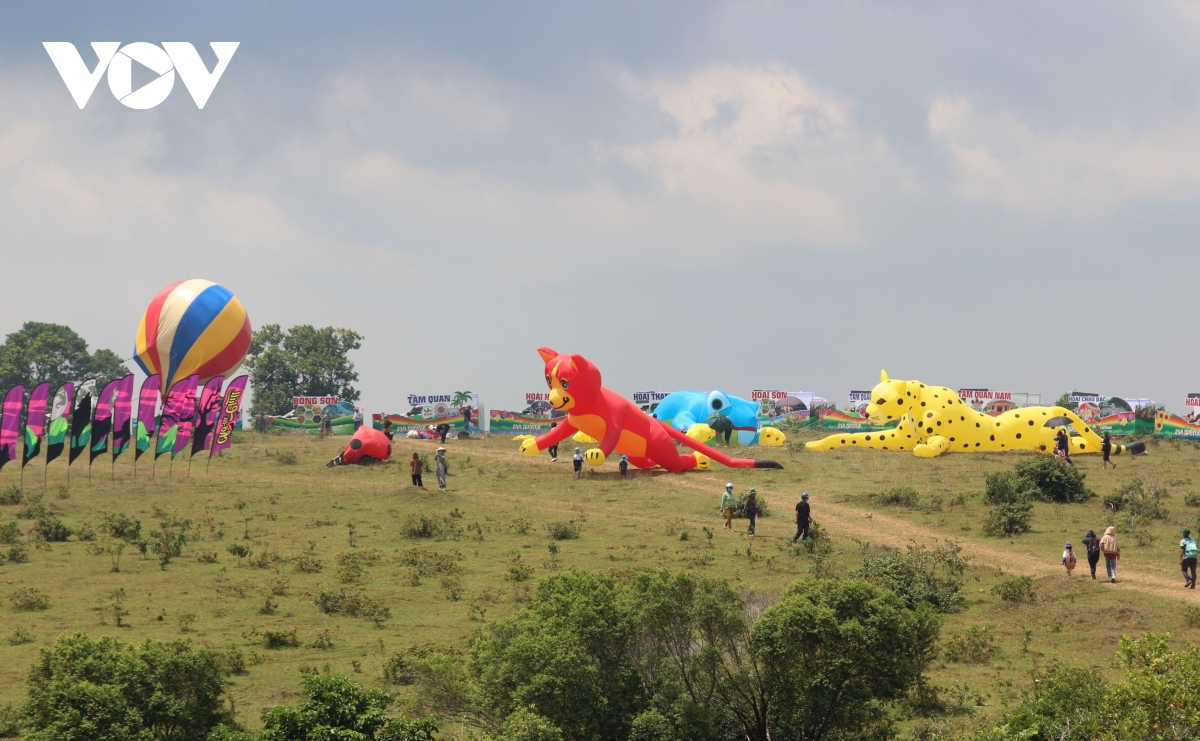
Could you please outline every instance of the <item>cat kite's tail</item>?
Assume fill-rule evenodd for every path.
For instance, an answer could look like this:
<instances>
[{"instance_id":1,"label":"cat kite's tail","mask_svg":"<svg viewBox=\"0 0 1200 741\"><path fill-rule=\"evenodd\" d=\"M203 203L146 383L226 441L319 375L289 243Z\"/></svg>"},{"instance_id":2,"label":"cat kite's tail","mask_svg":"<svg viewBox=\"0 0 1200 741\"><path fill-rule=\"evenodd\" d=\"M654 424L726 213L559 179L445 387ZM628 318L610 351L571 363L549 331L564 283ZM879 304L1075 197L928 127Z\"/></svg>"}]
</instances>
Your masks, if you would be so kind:
<instances>
[{"instance_id":1,"label":"cat kite's tail","mask_svg":"<svg viewBox=\"0 0 1200 741\"><path fill-rule=\"evenodd\" d=\"M782 465L776 461L763 459L739 458L732 458L725 454L701 443L668 425L660 421L663 427L674 440L696 451L708 456L722 465L732 468L746 468L783 469Z\"/></svg>"}]
</instances>

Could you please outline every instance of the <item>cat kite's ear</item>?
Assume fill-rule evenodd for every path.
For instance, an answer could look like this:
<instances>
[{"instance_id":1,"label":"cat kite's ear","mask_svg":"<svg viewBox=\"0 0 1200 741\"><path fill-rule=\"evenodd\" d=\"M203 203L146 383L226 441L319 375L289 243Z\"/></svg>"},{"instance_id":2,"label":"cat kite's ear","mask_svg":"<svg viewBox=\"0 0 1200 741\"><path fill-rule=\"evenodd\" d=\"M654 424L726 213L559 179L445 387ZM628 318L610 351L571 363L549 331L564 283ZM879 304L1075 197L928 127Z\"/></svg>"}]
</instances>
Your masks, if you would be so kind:
<instances>
[{"instance_id":1,"label":"cat kite's ear","mask_svg":"<svg viewBox=\"0 0 1200 741\"><path fill-rule=\"evenodd\" d=\"M558 353L551 349L547 347L538 348L538 352L544 362L549 362L550 360L558 355Z\"/></svg>"},{"instance_id":2,"label":"cat kite's ear","mask_svg":"<svg viewBox=\"0 0 1200 741\"><path fill-rule=\"evenodd\" d=\"M881 383L886 382L890 380L886 370L881 370L880 379L881 377Z\"/></svg>"}]
</instances>

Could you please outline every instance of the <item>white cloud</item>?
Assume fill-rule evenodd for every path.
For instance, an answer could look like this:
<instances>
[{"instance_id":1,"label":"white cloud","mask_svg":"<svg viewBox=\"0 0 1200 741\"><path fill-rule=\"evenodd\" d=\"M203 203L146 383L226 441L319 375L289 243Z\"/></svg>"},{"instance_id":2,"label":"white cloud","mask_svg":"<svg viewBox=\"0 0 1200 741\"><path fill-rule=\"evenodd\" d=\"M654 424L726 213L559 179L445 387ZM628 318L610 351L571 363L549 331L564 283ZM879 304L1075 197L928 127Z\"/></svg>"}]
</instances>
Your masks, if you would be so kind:
<instances>
[{"instance_id":1,"label":"white cloud","mask_svg":"<svg viewBox=\"0 0 1200 741\"><path fill-rule=\"evenodd\" d=\"M1038 128L1011 111L983 111L968 97L938 96L929 107L928 124L934 143L948 156L952 166L952 178L946 185L950 192L964 201L1047 219L1091 219L1140 202L1183 203L1200 197L1200 127L1194 119L1151 121L1135 127L1121 123Z\"/></svg>"}]
</instances>

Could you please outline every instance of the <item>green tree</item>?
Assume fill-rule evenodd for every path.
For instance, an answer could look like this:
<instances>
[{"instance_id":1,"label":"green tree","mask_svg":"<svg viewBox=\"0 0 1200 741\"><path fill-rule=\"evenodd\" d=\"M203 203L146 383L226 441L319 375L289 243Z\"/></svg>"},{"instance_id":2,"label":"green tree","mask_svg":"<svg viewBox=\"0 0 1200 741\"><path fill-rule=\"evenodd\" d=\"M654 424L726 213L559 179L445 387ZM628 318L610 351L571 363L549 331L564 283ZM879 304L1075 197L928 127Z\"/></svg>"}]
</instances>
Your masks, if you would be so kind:
<instances>
[{"instance_id":1,"label":"green tree","mask_svg":"<svg viewBox=\"0 0 1200 741\"><path fill-rule=\"evenodd\" d=\"M27 392L34 386L43 382L50 382L52 394L63 382L72 381L78 382L90 377L97 378L99 388L110 380L128 375L129 371L123 360L112 350L101 349L89 354L87 342L68 326L38 322L26 322L19 331L7 335L4 344L0 346L0 388L5 389L18 384L24 384Z\"/></svg>"},{"instance_id":2,"label":"green tree","mask_svg":"<svg viewBox=\"0 0 1200 741\"><path fill-rule=\"evenodd\" d=\"M1055 406L1058 406L1066 408L1072 411L1076 411L1078 407L1078 404L1069 401L1070 392L1065 392L1055 401Z\"/></svg>"},{"instance_id":3,"label":"green tree","mask_svg":"<svg viewBox=\"0 0 1200 741\"><path fill-rule=\"evenodd\" d=\"M915 646L920 642L915 615L893 592L862 581L809 580L794 583L753 627L751 644L765 675L765 683L772 699L771 740L819 741L826 739L886 737L888 723L883 702L903 697L918 677Z\"/></svg>"},{"instance_id":4,"label":"green tree","mask_svg":"<svg viewBox=\"0 0 1200 741\"><path fill-rule=\"evenodd\" d=\"M27 741L202 741L212 728L231 719L223 701L224 679L214 653L193 647L186 640L161 643L148 640L140 646L128 645L108 636L95 641L83 633L59 637L53 648L43 649L27 676L27 699L23 708Z\"/></svg>"},{"instance_id":5,"label":"green tree","mask_svg":"<svg viewBox=\"0 0 1200 741\"><path fill-rule=\"evenodd\" d=\"M255 332L244 364L251 372L251 383L253 390L252 414L285 414L292 408L291 399L292 395L335 395L346 401L358 401L360 394L352 385L359 377L348 357L348 353L361 347L362 335L349 329L332 327L315 328L311 325L298 325L284 331L279 324L265 325Z\"/></svg>"},{"instance_id":6,"label":"green tree","mask_svg":"<svg viewBox=\"0 0 1200 741\"><path fill-rule=\"evenodd\" d=\"M438 725L432 718L412 719L389 717L386 710L391 698L387 693L377 690L365 691L362 686L345 676L310 675L301 680L305 697L294 706L278 706L262 713L264 728L259 741L433 741Z\"/></svg>"}]
</instances>

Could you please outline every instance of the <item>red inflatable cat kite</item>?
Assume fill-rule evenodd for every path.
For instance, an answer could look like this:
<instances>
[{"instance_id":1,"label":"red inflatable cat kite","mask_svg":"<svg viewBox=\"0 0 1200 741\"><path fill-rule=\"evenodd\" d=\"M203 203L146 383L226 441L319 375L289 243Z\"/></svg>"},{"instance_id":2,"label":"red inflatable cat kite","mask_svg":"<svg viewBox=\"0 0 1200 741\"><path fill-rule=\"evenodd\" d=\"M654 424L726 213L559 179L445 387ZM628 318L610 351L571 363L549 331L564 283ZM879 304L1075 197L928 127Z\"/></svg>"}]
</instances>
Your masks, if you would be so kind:
<instances>
[{"instance_id":1,"label":"red inflatable cat kite","mask_svg":"<svg viewBox=\"0 0 1200 741\"><path fill-rule=\"evenodd\" d=\"M601 442L599 447L586 451L585 460L591 465L599 467L614 450L627 456L632 465L645 469L656 465L672 472L708 468L710 458L728 467L743 468L783 468L780 464L771 460L734 459L695 440L644 413L627 399L601 385L601 374L593 364L580 355L559 354L547 347L537 350L545 362L545 378L550 389L549 402L554 409L567 412L566 420L543 436L522 441L521 452L532 456L580 431ZM695 454L680 454L676 447L676 441L694 450Z\"/></svg>"}]
</instances>

